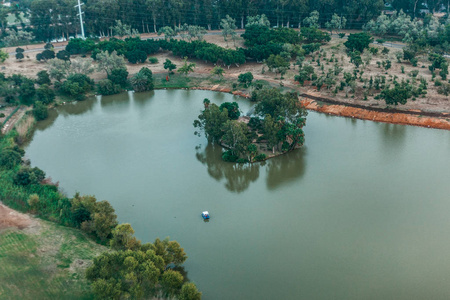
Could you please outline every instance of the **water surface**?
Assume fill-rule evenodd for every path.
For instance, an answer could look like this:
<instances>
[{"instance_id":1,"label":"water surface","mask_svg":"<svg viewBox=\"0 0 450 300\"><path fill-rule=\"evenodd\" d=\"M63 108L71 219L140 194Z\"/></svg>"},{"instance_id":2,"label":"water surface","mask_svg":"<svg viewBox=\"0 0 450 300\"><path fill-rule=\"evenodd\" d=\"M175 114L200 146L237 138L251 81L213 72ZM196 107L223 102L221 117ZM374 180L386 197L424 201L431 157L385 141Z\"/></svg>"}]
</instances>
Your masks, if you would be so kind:
<instances>
[{"instance_id":1,"label":"water surface","mask_svg":"<svg viewBox=\"0 0 450 300\"><path fill-rule=\"evenodd\" d=\"M450 299L450 132L444 131L355 120L310 113L307 120L305 147L262 164L239 166L220 161L221 149L207 144L206 139L194 136L193 121L201 111L203 98L209 98L214 102L237 101L244 112L250 111L251 103L231 95L202 91L161 91L152 93L116 95L58 107L47 121L41 122L26 152L33 166L39 166L71 196L77 191L87 194L95 194L99 200L107 199L115 208L120 221L131 223L138 238L145 242L168 236L180 242L189 256L185 265L189 278L197 284L206 299ZM199 213L204 210L209 210L212 218L207 224L202 221Z\"/></svg>"}]
</instances>

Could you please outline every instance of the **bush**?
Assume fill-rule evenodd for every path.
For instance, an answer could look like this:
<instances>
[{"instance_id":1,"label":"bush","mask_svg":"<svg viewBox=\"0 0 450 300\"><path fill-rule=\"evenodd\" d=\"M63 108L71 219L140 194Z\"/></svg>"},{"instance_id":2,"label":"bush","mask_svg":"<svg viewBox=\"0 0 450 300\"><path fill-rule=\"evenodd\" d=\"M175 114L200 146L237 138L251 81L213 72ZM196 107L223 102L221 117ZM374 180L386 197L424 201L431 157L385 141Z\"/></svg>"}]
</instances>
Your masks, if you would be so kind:
<instances>
[{"instance_id":1,"label":"bush","mask_svg":"<svg viewBox=\"0 0 450 300\"><path fill-rule=\"evenodd\" d=\"M57 58L61 60L68 61L70 60L70 53L68 51L64 50L60 50L56 55L56 59Z\"/></svg>"},{"instance_id":2,"label":"bush","mask_svg":"<svg viewBox=\"0 0 450 300\"><path fill-rule=\"evenodd\" d=\"M238 77L238 82L242 83L243 84L247 87L250 85L253 80L253 74L251 72L247 72L247 73L240 74Z\"/></svg>"},{"instance_id":3,"label":"bush","mask_svg":"<svg viewBox=\"0 0 450 300\"><path fill-rule=\"evenodd\" d=\"M340 39L341 37L341 39L345 37L346 34L344 33L339 33L338 35Z\"/></svg>"},{"instance_id":4,"label":"bush","mask_svg":"<svg viewBox=\"0 0 450 300\"><path fill-rule=\"evenodd\" d=\"M70 39L65 49L68 52L72 55L77 54L85 54L94 50L95 46L95 41L91 39L88 39L84 40L80 38L76 38L74 39Z\"/></svg>"},{"instance_id":5,"label":"bush","mask_svg":"<svg viewBox=\"0 0 450 300\"><path fill-rule=\"evenodd\" d=\"M369 47L369 45L373 40L373 38L368 34L364 32L360 33L350 34L347 41L343 44L348 48L349 51L354 51L356 50L362 53L365 49Z\"/></svg>"},{"instance_id":6,"label":"bush","mask_svg":"<svg viewBox=\"0 0 450 300\"><path fill-rule=\"evenodd\" d=\"M149 57L148 59L149 63L154 64L158 63L159 62L157 58L155 57Z\"/></svg>"},{"instance_id":7,"label":"bush","mask_svg":"<svg viewBox=\"0 0 450 300\"><path fill-rule=\"evenodd\" d=\"M109 79L102 79L104 80L100 80L97 85L97 94L104 95L108 95L117 94L121 92L122 90L120 86L121 85L115 84Z\"/></svg>"}]
</instances>

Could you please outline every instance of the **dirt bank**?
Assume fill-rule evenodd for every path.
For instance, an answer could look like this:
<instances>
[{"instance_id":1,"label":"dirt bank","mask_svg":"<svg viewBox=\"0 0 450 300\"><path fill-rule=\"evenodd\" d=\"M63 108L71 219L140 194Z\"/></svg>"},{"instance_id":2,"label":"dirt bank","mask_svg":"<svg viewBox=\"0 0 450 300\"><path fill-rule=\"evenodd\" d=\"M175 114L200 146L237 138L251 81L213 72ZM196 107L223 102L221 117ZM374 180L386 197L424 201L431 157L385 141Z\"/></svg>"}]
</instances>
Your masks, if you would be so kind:
<instances>
[{"instance_id":1,"label":"dirt bank","mask_svg":"<svg viewBox=\"0 0 450 300\"><path fill-rule=\"evenodd\" d=\"M337 116L350 117L365 120L395 124L419 126L423 127L450 130L450 114L446 113L441 114L417 111L411 111L407 113L403 113L396 110L389 111L377 108L371 109L367 109L360 107L347 106L340 104L326 104L320 105L315 100L307 98L315 98L315 96L305 94L301 94L300 101L306 108L306 109ZM207 90L224 92L248 98L249 96L247 93L239 91L232 91L228 88L215 85L216 86L204 87L196 87L191 89ZM321 100L328 100L321 97Z\"/></svg>"},{"instance_id":2,"label":"dirt bank","mask_svg":"<svg viewBox=\"0 0 450 300\"><path fill-rule=\"evenodd\" d=\"M341 105L324 105L320 106L316 101L303 98L301 101L304 106L309 110L340 116L356 118L366 120L396 124L420 126L430 128L450 130L450 122L448 118L443 118L427 116L423 116L416 114L385 112L371 110L360 108Z\"/></svg>"},{"instance_id":3,"label":"dirt bank","mask_svg":"<svg viewBox=\"0 0 450 300\"><path fill-rule=\"evenodd\" d=\"M24 229L32 225L35 221L28 215L20 213L9 208L4 205L0 203L0 230L11 227L14 227L20 229Z\"/></svg>"}]
</instances>

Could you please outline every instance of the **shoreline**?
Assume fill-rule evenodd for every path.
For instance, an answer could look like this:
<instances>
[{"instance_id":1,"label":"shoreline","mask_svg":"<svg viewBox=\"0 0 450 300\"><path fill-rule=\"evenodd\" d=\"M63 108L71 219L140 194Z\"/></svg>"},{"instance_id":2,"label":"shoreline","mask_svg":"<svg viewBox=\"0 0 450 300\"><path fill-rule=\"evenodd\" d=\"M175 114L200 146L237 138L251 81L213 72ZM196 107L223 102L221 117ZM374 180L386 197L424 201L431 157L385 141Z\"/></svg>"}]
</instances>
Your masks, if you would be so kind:
<instances>
[{"instance_id":1,"label":"shoreline","mask_svg":"<svg viewBox=\"0 0 450 300\"><path fill-rule=\"evenodd\" d=\"M386 109L376 108L372 109L359 106L352 106L344 104L338 104L338 102L330 99L320 98L324 103L322 105L317 102L318 97L303 93L299 95L299 100L306 109L335 116L361 119L362 120L402 125L406 125L437 129L450 130L450 114L446 113L439 114L443 117L438 117L439 113L433 113L418 111L404 112L393 108L391 113ZM193 87L192 90L207 90L228 93L246 98L250 98L249 94L239 91L233 91L228 88L202 87ZM337 103L335 104L327 104L329 103Z\"/></svg>"}]
</instances>

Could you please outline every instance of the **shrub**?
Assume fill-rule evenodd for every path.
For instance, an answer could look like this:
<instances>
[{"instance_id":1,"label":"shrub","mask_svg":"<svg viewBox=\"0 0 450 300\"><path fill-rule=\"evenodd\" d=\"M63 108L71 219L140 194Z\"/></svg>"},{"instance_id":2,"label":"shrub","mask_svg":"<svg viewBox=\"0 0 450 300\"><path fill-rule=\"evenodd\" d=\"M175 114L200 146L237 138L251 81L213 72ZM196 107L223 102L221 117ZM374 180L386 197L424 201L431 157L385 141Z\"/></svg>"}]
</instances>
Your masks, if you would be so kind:
<instances>
[{"instance_id":1,"label":"shrub","mask_svg":"<svg viewBox=\"0 0 450 300\"><path fill-rule=\"evenodd\" d=\"M159 62L157 58L155 57L149 57L148 61L152 64L155 64Z\"/></svg>"},{"instance_id":2,"label":"shrub","mask_svg":"<svg viewBox=\"0 0 450 300\"><path fill-rule=\"evenodd\" d=\"M238 77L238 82L242 83L243 84L247 87L250 85L253 80L253 74L250 72L245 72L247 73L240 74Z\"/></svg>"}]
</instances>

